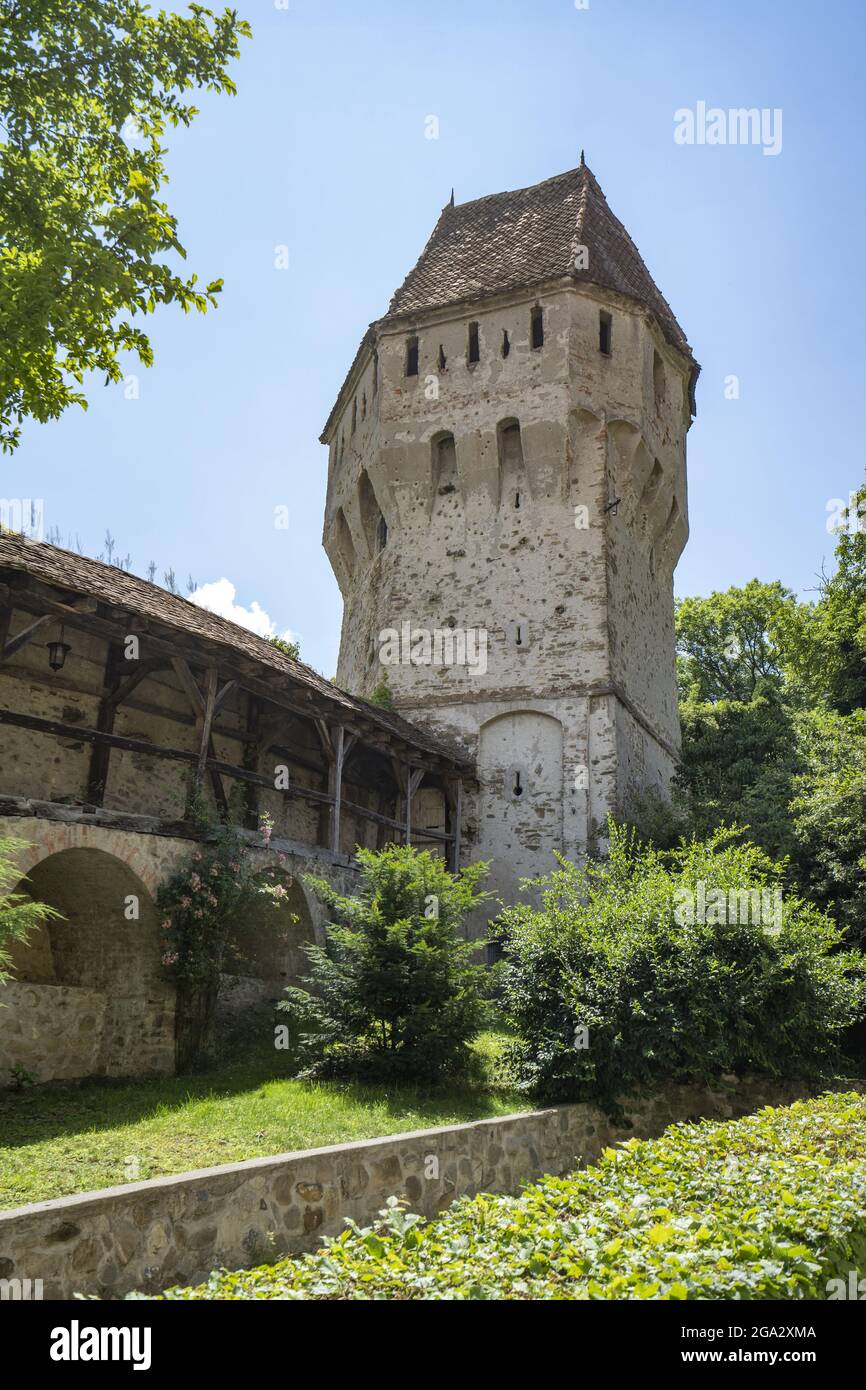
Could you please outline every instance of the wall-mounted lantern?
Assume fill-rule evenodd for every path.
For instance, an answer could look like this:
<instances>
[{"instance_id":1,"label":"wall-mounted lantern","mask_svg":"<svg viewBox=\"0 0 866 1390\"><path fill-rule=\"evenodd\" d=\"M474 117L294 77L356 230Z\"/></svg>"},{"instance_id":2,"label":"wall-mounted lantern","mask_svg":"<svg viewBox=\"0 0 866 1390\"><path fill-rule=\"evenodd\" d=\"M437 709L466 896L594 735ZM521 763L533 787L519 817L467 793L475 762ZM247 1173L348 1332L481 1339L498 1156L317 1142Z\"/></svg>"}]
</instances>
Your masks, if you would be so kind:
<instances>
[{"instance_id":1,"label":"wall-mounted lantern","mask_svg":"<svg viewBox=\"0 0 866 1390\"><path fill-rule=\"evenodd\" d=\"M64 641L64 628L61 624L59 640L47 644L49 664L52 670L59 671L64 666L67 655L71 650L71 646Z\"/></svg>"}]
</instances>

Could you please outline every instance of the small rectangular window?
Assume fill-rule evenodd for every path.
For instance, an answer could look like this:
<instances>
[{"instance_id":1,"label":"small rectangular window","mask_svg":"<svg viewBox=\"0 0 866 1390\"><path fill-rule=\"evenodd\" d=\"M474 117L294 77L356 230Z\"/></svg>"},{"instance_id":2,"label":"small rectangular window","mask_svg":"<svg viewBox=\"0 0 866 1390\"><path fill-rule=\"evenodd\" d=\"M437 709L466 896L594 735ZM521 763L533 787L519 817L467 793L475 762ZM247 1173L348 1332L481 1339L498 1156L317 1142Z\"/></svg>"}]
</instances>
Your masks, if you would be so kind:
<instances>
[{"instance_id":1,"label":"small rectangular window","mask_svg":"<svg viewBox=\"0 0 866 1390\"><path fill-rule=\"evenodd\" d=\"M354 434L357 426L357 398L355 398L352 405L351 426L351 433Z\"/></svg>"},{"instance_id":2,"label":"small rectangular window","mask_svg":"<svg viewBox=\"0 0 866 1390\"><path fill-rule=\"evenodd\" d=\"M601 310L599 317L599 349L602 354L606 355L610 355L612 350L612 319L610 314Z\"/></svg>"},{"instance_id":3,"label":"small rectangular window","mask_svg":"<svg viewBox=\"0 0 866 1390\"><path fill-rule=\"evenodd\" d=\"M407 341L405 375L408 377L413 376L417 376L419 371L419 341L417 336L412 336Z\"/></svg>"},{"instance_id":4,"label":"small rectangular window","mask_svg":"<svg viewBox=\"0 0 866 1390\"><path fill-rule=\"evenodd\" d=\"M543 346L544 340L543 311L541 306L535 305L531 312L531 345L533 349L539 349Z\"/></svg>"},{"instance_id":5,"label":"small rectangular window","mask_svg":"<svg viewBox=\"0 0 866 1390\"><path fill-rule=\"evenodd\" d=\"M478 363L480 359L479 336L479 326L477 322L471 322L468 327L468 350L467 359L469 363Z\"/></svg>"}]
</instances>

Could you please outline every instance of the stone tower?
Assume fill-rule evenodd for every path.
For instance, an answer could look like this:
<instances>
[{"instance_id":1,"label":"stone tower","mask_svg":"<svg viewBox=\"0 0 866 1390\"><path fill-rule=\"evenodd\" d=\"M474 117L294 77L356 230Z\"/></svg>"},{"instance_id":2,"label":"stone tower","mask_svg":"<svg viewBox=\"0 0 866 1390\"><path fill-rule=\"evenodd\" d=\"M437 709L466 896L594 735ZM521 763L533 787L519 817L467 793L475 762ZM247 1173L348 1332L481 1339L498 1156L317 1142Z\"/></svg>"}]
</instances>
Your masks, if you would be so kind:
<instances>
[{"instance_id":1,"label":"stone tower","mask_svg":"<svg viewBox=\"0 0 866 1390\"><path fill-rule=\"evenodd\" d=\"M505 898L513 896L519 879L551 868L554 849L576 858L595 846L610 810L626 810L637 794L668 787L678 748L672 573L687 538L686 435L693 416L697 365L678 322L583 159L579 168L524 189L445 207L417 264L362 342L321 437L330 451L324 544L345 600L337 684L367 695L385 678L401 714L460 745L475 758L479 777L463 856L492 860L491 886Z\"/></svg>"}]
</instances>

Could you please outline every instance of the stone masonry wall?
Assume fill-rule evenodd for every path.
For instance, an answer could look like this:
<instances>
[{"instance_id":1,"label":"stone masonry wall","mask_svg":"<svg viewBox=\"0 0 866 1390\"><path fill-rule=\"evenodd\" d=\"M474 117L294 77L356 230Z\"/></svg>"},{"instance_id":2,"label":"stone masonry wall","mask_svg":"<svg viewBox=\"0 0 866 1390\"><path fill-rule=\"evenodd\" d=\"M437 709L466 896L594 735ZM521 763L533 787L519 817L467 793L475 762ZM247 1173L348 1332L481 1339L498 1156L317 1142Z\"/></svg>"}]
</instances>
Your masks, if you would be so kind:
<instances>
[{"instance_id":1,"label":"stone masonry wall","mask_svg":"<svg viewBox=\"0 0 866 1390\"><path fill-rule=\"evenodd\" d=\"M10 1069L20 1065L42 1082L93 1076L137 1076L174 1071L175 990L160 968L161 934L155 899L159 884L196 849L193 840L47 819L35 816L0 816L0 837L15 838L29 846L18 855L24 888L62 913L62 919L49 922L12 950L13 981L0 990L0 1086L8 1084ZM222 1001L222 1015L243 1014L254 1001L276 997L307 969L302 945L323 940L327 911L302 880L307 871L329 880L338 891L350 892L357 876L348 865L333 864L326 854L274 840L269 851L254 850L254 857L261 869L278 865L289 886L288 904L295 919L278 938L268 929L267 906L247 916L251 978L233 977ZM123 908L129 893L138 897L139 916L128 921Z\"/></svg>"},{"instance_id":2,"label":"stone masonry wall","mask_svg":"<svg viewBox=\"0 0 866 1390\"><path fill-rule=\"evenodd\" d=\"M633 302L595 288L553 285L380 328L374 394L370 359L361 362L331 432L324 542L344 596L344 613L338 679L349 689L369 692L385 674L401 714L465 749L478 763L479 796L468 795L465 858L492 860L491 888L513 900L518 880L552 868L555 850L579 858L603 830L607 815L648 789L667 792L679 739L674 658L672 572L687 537L685 437L689 422L688 363L667 345L656 324ZM482 630L487 634L486 664L384 659L381 632ZM544 309L544 345L531 347L530 315L536 303ZM599 352L599 311L612 316L612 352ZM467 361L468 321L478 323L479 362ZM418 375L405 375L409 339L418 339ZM373 520L380 512L388 527L384 546Z\"/></svg>"},{"instance_id":3,"label":"stone masonry wall","mask_svg":"<svg viewBox=\"0 0 866 1390\"><path fill-rule=\"evenodd\" d=\"M517 1192L522 1184L546 1174L563 1174L596 1161L604 1148L626 1138L656 1136L671 1122L744 1115L765 1104L785 1104L812 1091L795 1083L747 1080L714 1088L678 1086L630 1107L623 1125L614 1126L603 1113L590 1105L573 1105L259 1159L30 1205L0 1214L0 1278L42 1279L47 1299L69 1299L77 1292L116 1298L136 1288L154 1292L175 1283L201 1281L214 1267L247 1268L276 1253L313 1250L323 1236L339 1234L347 1217L369 1225L390 1196L405 1196L411 1209L433 1219L460 1196L480 1192Z\"/></svg>"}]
</instances>

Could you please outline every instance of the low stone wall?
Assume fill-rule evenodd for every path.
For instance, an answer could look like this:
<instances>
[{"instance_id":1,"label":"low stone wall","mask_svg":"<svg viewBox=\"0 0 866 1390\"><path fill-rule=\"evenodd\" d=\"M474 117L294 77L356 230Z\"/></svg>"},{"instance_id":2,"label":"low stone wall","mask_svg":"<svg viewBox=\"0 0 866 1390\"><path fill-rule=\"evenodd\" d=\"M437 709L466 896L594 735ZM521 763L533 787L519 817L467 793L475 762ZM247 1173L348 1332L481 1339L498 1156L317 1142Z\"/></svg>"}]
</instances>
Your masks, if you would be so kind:
<instances>
[{"instance_id":1,"label":"low stone wall","mask_svg":"<svg viewBox=\"0 0 866 1390\"><path fill-rule=\"evenodd\" d=\"M786 1104L812 1092L803 1084L732 1080L716 1088L670 1087L662 1095L637 1103L617 1127L593 1106L578 1104L259 1159L38 1203L0 1214L0 1278L43 1279L45 1298L67 1299L77 1292L115 1298L135 1289L155 1292L172 1284L200 1281L215 1267L241 1268L257 1264L275 1252L298 1252L314 1248L323 1236L339 1234L347 1217L368 1225L392 1195L406 1197L412 1209L430 1218L445 1210L456 1197L481 1191L516 1192L523 1183L546 1174L562 1174L597 1160L604 1147L626 1138L655 1136L673 1121L736 1117L768 1104Z\"/></svg>"}]
</instances>

